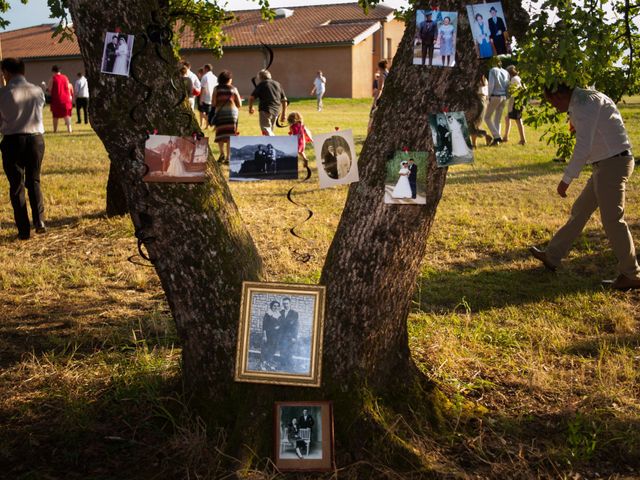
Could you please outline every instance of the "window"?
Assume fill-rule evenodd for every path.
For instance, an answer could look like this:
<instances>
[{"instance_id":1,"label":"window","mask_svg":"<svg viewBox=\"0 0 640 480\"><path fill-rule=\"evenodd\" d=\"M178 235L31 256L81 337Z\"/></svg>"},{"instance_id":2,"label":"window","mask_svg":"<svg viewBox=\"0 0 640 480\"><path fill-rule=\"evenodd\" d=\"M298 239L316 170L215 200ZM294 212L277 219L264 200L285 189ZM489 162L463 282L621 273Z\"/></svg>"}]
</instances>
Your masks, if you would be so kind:
<instances>
[{"instance_id":1,"label":"window","mask_svg":"<svg viewBox=\"0 0 640 480\"><path fill-rule=\"evenodd\" d=\"M387 38L386 41L386 51L387 53L386 58L390 60L391 60L393 56L392 47L392 40L391 38Z\"/></svg>"}]
</instances>

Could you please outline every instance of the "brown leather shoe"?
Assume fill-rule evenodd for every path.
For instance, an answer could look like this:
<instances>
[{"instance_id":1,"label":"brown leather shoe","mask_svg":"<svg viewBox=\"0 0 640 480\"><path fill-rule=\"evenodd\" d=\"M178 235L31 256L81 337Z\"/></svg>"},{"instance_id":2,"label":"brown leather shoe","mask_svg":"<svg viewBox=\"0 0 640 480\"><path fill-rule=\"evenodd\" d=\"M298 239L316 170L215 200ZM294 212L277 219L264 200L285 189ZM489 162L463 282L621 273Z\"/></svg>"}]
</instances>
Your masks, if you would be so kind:
<instances>
[{"instance_id":1,"label":"brown leather shoe","mask_svg":"<svg viewBox=\"0 0 640 480\"><path fill-rule=\"evenodd\" d=\"M640 278L630 278L622 274L621 274L614 280L602 280L602 286L610 288L625 291L635 289L640 289Z\"/></svg>"},{"instance_id":2,"label":"brown leather shoe","mask_svg":"<svg viewBox=\"0 0 640 480\"><path fill-rule=\"evenodd\" d=\"M547 269L553 272L557 271L557 266L551 263L548 259L545 251L541 250L534 246L532 246L528 249L532 256L541 261Z\"/></svg>"}]
</instances>

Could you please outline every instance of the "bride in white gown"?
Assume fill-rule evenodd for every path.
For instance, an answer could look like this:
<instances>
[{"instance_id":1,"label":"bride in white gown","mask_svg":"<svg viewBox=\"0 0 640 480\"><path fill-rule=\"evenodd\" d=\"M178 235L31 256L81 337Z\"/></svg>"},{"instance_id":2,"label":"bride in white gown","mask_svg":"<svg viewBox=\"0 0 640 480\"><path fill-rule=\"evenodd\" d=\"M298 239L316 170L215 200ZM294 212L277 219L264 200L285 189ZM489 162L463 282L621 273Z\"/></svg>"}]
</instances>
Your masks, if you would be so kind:
<instances>
[{"instance_id":1,"label":"bride in white gown","mask_svg":"<svg viewBox=\"0 0 640 480\"><path fill-rule=\"evenodd\" d=\"M401 168L399 171L400 178L394 188L391 196L396 199L405 198L412 198L412 193L411 188L408 177L410 173L409 169L407 168L408 162L404 160L401 164Z\"/></svg>"},{"instance_id":2,"label":"bride in white gown","mask_svg":"<svg viewBox=\"0 0 640 480\"><path fill-rule=\"evenodd\" d=\"M186 174L183 163L181 159L180 150L179 148L175 148L171 153L169 167L167 168L166 175L171 176L178 177L185 176Z\"/></svg>"},{"instance_id":3,"label":"bride in white gown","mask_svg":"<svg viewBox=\"0 0 640 480\"><path fill-rule=\"evenodd\" d=\"M116 57L113 69L114 74L124 75L128 75L128 46L124 37L120 37L117 49L116 50Z\"/></svg>"},{"instance_id":4,"label":"bride in white gown","mask_svg":"<svg viewBox=\"0 0 640 480\"><path fill-rule=\"evenodd\" d=\"M448 126L451 133L452 153L452 157L466 157L471 155L471 151L465 140L460 123L451 115L447 115Z\"/></svg>"}]
</instances>

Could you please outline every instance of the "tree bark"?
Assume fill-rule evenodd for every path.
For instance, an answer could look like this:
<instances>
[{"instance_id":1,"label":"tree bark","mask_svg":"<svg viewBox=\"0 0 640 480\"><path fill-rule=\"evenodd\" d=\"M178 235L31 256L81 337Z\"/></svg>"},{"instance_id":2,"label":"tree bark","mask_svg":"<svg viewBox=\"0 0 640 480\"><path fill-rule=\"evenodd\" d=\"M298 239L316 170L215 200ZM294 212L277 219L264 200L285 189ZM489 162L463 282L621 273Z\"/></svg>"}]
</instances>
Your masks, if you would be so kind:
<instances>
[{"instance_id":1,"label":"tree bark","mask_svg":"<svg viewBox=\"0 0 640 480\"><path fill-rule=\"evenodd\" d=\"M119 179L113 164L110 166L106 192L106 211L107 217L121 216L125 215L129 212L126 197L126 193Z\"/></svg>"},{"instance_id":2,"label":"tree bark","mask_svg":"<svg viewBox=\"0 0 640 480\"><path fill-rule=\"evenodd\" d=\"M157 43L155 32L166 27L161 2L154 0L113 0L108 10L90 0L69 0L70 8L92 91L93 126L110 155L113 170L123 186L138 238L144 243L159 276L176 323L183 350L183 378L201 415L212 425L226 428L229 454L240 456L241 464L248 465L253 455L270 456L273 400L334 400L336 415L336 442L339 465L375 458L388 464L420 469L427 468L401 432L394 431L386 421L395 414L414 414L437 425L439 415L437 391L413 364L408 345L407 318L429 231L444 187L447 168L437 168L432 154L428 165L427 206L384 205L385 162L400 148L434 153L427 115L438 112L474 110L481 64L475 52L463 2L451 2L440 9L459 11L456 68L414 66L412 60L416 17L411 17L384 88L381 102L359 160L360 181L350 186L347 202L319 282L327 287L322 388L312 389L233 383L241 282L261 278L261 260L243 224L218 166L209 158L209 182L198 185L146 184L142 182L145 132L157 129L160 134L187 135L200 130L187 103L178 92L177 60L169 45ZM118 26L122 32L136 35L130 79L99 73L105 31L115 31ZM519 1L505 2L506 14L521 8Z\"/></svg>"}]
</instances>

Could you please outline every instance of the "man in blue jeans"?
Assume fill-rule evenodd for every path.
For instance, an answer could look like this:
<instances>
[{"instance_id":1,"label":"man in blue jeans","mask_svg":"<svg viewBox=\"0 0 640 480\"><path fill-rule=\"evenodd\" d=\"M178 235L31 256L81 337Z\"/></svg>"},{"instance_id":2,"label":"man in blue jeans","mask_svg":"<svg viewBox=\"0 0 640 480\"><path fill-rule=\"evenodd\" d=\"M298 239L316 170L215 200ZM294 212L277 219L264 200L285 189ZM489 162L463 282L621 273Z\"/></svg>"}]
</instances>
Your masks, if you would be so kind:
<instances>
[{"instance_id":1,"label":"man in blue jeans","mask_svg":"<svg viewBox=\"0 0 640 480\"><path fill-rule=\"evenodd\" d=\"M18 239L29 240L31 230L25 195L25 186L28 191L29 202L31 206L33 223L36 233L44 233L46 230L44 222L44 203L40 185L40 171L45 148L43 136L44 130L42 117L45 100L44 93L41 88L30 83L25 78L25 66L21 59L14 58L5 58L0 63L0 67L6 83L5 87L0 88L0 132L4 135L0 145L3 167L9 183L9 194L14 213L14 217L18 232Z\"/></svg>"}]
</instances>

